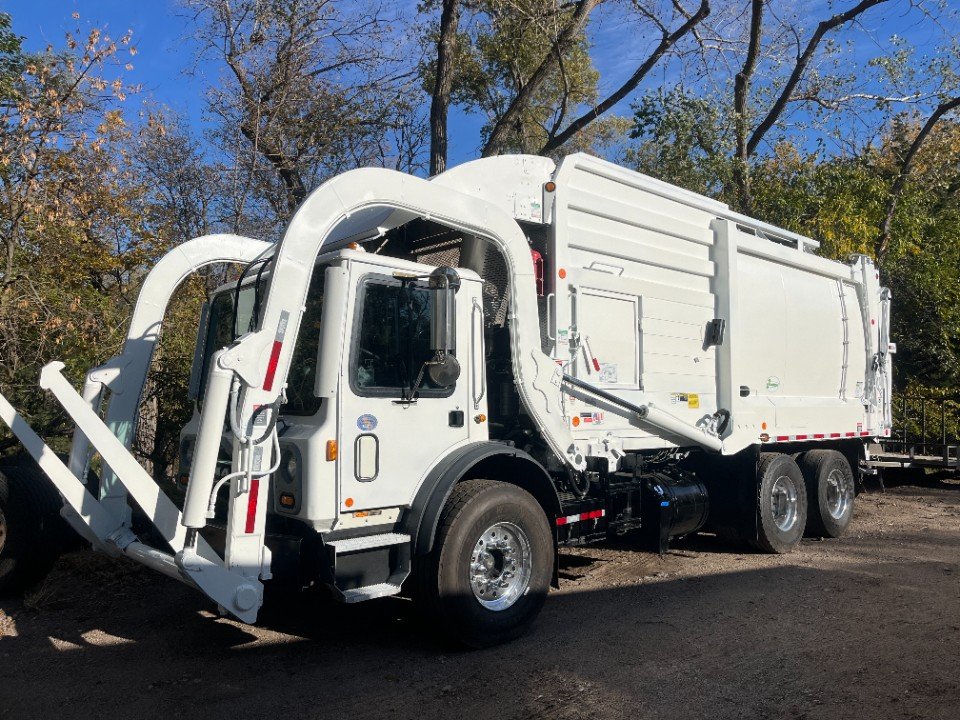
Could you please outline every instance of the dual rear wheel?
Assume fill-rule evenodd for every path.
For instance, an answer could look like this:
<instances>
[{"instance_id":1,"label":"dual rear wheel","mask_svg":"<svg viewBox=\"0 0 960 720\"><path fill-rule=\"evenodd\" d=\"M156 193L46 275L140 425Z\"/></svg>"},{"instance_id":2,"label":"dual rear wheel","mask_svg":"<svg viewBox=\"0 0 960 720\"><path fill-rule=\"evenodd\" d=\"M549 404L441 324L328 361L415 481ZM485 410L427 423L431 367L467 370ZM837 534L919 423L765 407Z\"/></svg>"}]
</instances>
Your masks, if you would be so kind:
<instances>
[{"instance_id":1,"label":"dual rear wheel","mask_svg":"<svg viewBox=\"0 0 960 720\"><path fill-rule=\"evenodd\" d=\"M763 552L786 553L796 548L804 534L834 538L842 536L846 531L852 518L855 495L855 481L850 464L843 454L835 450L816 449L794 456L777 453L761 453L757 471L758 479L756 537L750 536L750 543Z\"/></svg>"}]
</instances>

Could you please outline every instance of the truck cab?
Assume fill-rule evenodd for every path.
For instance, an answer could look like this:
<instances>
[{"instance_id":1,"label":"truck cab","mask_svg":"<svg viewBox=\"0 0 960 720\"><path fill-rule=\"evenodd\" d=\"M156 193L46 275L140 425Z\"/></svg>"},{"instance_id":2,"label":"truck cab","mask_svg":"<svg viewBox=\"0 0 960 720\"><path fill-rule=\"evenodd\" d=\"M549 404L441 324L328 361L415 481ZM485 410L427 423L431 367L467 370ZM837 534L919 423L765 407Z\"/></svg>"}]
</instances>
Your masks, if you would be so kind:
<instances>
[{"instance_id":1,"label":"truck cab","mask_svg":"<svg viewBox=\"0 0 960 720\"><path fill-rule=\"evenodd\" d=\"M437 293L430 291L430 278L438 268L354 249L345 249L317 258L278 418L280 458L276 482L272 483L272 514L298 520L318 531L328 532L354 525L393 524L399 517L400 508L412 505L414 493L429 469L458 446L489 439L486 411L482 299L482 282L475 272L460 269L449 354L459 367L459 375L442 377L430 364L436 355L430 343ZM259 290L269 275L225 285L212 294L198 340L201 375L196 384L198 407L202 407L204 378L211 354L249 329ZM199 409L181 434L181 479L186 479L200 417ZM229 468L230 457L225 443L222 465Z\"/></svg>"}]
</instances>

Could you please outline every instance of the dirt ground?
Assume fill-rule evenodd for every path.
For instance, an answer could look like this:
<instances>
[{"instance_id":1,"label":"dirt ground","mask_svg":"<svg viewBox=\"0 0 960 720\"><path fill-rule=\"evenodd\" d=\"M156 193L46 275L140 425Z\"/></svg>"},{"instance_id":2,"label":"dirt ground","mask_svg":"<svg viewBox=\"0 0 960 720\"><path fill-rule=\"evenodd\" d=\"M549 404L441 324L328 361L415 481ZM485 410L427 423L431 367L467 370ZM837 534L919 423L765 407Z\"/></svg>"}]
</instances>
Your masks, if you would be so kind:
<instances>
[{"instance_id":1,"label":"dirt ground","mask_svg":"<svg viewBox=\"0 0 960 720\"><path fill-rule=\"evenodd\" d=\"M763 556L734 550L707 535L686 539L662 559L625 542L564 553L562 590L553 592L531 634L507 646L475 652L455 650L434 639L405 600L390 598L349 607L309 599L275 608L255 628L213 616L207 603L190 589L128 563L121 565L86 552L64 557L47 582L21 601L0 601L0 718L248 718L287 717L346 718L772 718L809 719L960 718L960 481L942 481L931 487L901 487L860 495L851 535L839 541L805 540L799 552L786 556Z\"/></svg>"}]
</instances>

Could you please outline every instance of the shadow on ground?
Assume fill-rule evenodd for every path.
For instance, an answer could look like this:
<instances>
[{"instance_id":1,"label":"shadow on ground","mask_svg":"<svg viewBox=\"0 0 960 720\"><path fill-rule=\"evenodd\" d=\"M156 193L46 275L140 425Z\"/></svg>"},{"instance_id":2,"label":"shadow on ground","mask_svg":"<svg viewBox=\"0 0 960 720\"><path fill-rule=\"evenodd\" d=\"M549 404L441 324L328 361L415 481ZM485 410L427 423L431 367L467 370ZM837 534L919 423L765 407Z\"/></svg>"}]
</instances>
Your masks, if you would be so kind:
<instances>
[{"instance_id":1,"label":"shadow on ground","mask_svg":"<svg viewBox=\"0 0 960 720\"><path fill-rule=\"evenodd\" d=\"M206 719L270 717L523 718L741 718L953 718L960 703L960 569L956 552L951 563L928 559L920 552L912 563L892 562L866 552L833 569L813 569L794 564L632 584L611 588L580 590L574 581L549 598L544 612L529 636L504 647L472 652L453 649L437 639L408 601L392 598L346 607L308 596L269 607L256 628L214 617L205 601L189 589L131 566L109 575L103 558L78 553L62 568L67 584L44 597L42 591L22 604L5 603L18 634L0 640L0 718L100 717L105 718L202 717ZM720 551L718 542L705 537L687 541L678 554ZM588 554L564 557L565 568L578 574L595 561ZM929 538L903 537L903 541L930 551Z\"/></svg>"}]
</instances>

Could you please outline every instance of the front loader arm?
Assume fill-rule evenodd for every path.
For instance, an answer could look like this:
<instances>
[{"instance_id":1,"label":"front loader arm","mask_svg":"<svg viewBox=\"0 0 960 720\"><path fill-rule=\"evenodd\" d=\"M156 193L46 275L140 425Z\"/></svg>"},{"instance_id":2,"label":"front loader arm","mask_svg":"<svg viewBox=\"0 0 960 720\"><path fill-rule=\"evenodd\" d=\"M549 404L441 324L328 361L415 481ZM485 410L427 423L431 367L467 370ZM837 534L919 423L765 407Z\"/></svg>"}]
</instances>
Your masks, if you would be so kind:
<instances>
[{"instance_id":1,"label":"front loader arm","mask_svg":"<svg viewBox=\"0 0 960 720\"><path fill-rule=\"evenodd\" d=\"M51 362L41 372L40 385L54 395L77 425L69 467L42 441L4 396L0 395L0 418L6 422L54 485L64 501L64 516L95 548L115 554L122 553L154 569L200 589L222 607L244 621L253 622L262 601L262 584L226 569L216 552L200 537L189 535L179 511L129 452L141 394L169 300L186 277L202 267L219 262L247 264L271 247L268 243L232 235L211 235L188 241L165 255L147 276L132 315L130 328L121 354L88 373L81 396L62 374L63 363ZM174 554L142 544L129 527L129 494L164 538ZM82 484L91 448L101 454L105 464L105 486L97 499ZM111 392L105 421L98 416L105 389Z\"/></svg>"},{"instance_id":2,"label":"front loader arm","mask_svg":"<svg viewBox=\"0 0 960 720\"><path fill-rule=\"evenodd\" d=\"M206 266L218 263L249 263L272 247L270 243L230 234L212 234L190 240L172 249L150 270L138 295L122 351L102 365L87 372L83 395L97 410L105 389L110 391L106 415L106 424L127 449L133 441L140 401L167 307L174 292L189 276ZM110 467L104 467L100 487L100 500L128 526L130 517L126 491ZM70 458L70 468L78 478L85 478L89 454L89 444L79 426L75 429Z\"/></svg>"}]
</instances>

